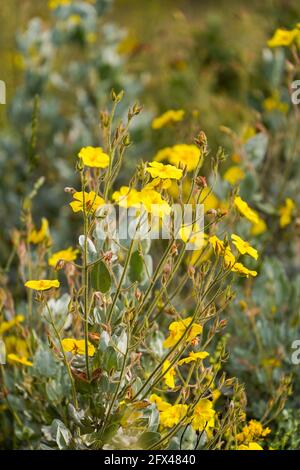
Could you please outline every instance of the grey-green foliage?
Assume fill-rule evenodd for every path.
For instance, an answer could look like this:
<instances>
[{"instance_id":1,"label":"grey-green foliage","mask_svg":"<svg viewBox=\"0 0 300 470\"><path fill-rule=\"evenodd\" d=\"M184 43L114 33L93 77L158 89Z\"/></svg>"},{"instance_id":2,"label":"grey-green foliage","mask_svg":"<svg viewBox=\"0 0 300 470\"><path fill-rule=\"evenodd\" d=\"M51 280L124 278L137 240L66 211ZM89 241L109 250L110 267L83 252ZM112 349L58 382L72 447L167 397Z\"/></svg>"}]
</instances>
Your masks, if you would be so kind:
<instances>
[{"instance_id":1,"label":"grey-green foliage","mask_svg":"<svg viewBox=\"0 0 300 470\"><path fill-rule=\"evenodd\" d=\"M0 194L1 201L0 218L5 218L7 233L1 233L1 238L7 237L10 229L17 224L20 216L20 201L29 191L33 183L41 175L46 176L46 182L35 201L35 212L37 219L43 216L56 219L65 199L63 191L64 184L78 184L74 179L74 167L78 150L85 145L101 145L99 129L99 112L106 105L111 89L125 89L126 97L119 108L121 115L127 108L127 104L137 98L141 88L140 83L123 71L125 58L118 53L118 44L125 33L113 24L108 23L104 15L113 0L98 0L94 5L82 0L54 10L52 19L47 23L40 18L32 18L24 31L17 34L17 47L23 58L24 68L21 82L9 104L9 127L0 134L0 173L1 177ZM70 229L64 218L69 212L62 209L60 222L64 240L70 238ZM57 184L58 178L61 184Z\"/></svg>"}]
</instances>

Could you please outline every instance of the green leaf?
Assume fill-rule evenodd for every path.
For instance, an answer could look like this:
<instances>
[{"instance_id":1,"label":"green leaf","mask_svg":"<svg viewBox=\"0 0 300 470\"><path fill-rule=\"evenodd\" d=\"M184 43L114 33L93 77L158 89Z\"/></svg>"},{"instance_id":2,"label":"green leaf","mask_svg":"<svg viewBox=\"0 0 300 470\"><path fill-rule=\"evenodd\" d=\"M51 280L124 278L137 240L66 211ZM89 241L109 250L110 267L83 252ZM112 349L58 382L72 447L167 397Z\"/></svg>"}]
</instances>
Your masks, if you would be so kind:
<instances>
[{"instance_id":1,"label":"green leaf","mask_svg":"<svg viewBox=\"0 0 300 470\"><path fill-rule=\"evenodd\" d=\"M133 282L140 282L142 281L143 269L144 267L143 258L138 251L135 251L131 256L129 272L129 277L132 283Z\"/></svg>"},{"instance_id":2,"label":"green leaf","mask_svg":"<svg viewBox=\"0 0 300 470\"><path fill-rule=\"evenodd\" d=\"M161 437L159 433L157 432L153 432L147 431L141 435L138 441L138 445L144 449L148 449L154 445L159 441Z\"/></svg>"},{"instance_id":3,"label":"green leaf","mask_svg":"<svg viewBox=\"0 0 300 470\"><path fill-rule=\"evenodd\" d=\"M113 347L109 346L103 355L103 367L106 371L110 372L113 369L117 369L118 365L118 361L116 352Z\"/></svg>"},{"instance_id":4,"label":"green leaf","mask_svg":"<svg viewBox=\"0 0 300 470\"><path fill-rule=\"evenodd\" d=\"M95 290L103 293L107 293L110 290L111 286L111 277L108 269L103 261L98 261L94 266L91 273L91 280L92 286Z\"/></svg>"},{"instance_id":5,"label":"green leaf","mask_svg":"<svg viewBox=\"0 0 300 470\"><path fill-rule=\"evenodd\" d=\"M57 377L58 371L58 365L55 361L50 351L40 346L35 355L34 360L34 373L40 376L49 378L53 378Z\"/></svg>"}]
</instances>

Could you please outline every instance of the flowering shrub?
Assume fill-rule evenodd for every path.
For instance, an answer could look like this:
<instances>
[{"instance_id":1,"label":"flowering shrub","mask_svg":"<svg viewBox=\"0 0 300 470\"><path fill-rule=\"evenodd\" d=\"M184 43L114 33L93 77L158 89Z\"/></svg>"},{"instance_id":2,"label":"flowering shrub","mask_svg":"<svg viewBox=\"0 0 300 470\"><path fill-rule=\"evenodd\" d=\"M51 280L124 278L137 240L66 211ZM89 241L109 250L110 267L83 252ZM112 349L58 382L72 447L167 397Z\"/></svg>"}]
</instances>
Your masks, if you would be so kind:
<instances>
[{"instance_id":1,"label":"flowering shrub","mask_svg":"<svg viewBox=\"0 0 300 470\"><path fill-rule=\"evenodd\" d=\"M299 69L300 24L289 29L279 28L270 36L248 95L247 126L220 127L221 141L228 144L229 153L209 149L206 134L198 129L207 119L193 107L196 94L188 85L188 95L176 96L177 110L172 103L146 127L147 116L138 104L128 108L128 99L140 92L136 80L124 72L126 57L132 57L140 47L128 37L123 40L112 24L103 23L102 16L110 2L102 0L50 0L48 6L56 21L50 26L34 19L18 42L23 56L24 82L13 100L10 117L17 134L1 136L1 169L10 176L0 188L13 207L22 207L21 218L15 210L5 212L5 229L9 229L11 252L0 250L5 260L0 272L0 448L33 449L203 449L241 450L298 449L300 421L298 409L299 375L292 354L294 341L300 338L299 319L299 114L294 92ZM226 46L215 47L209 33L216 32L212 24L197 38L210 37L207 47L199 56L199 66L209 62L214 68L215 94L227 89L228 96L244 87L239 68L245 58L236 53L226 57ZM161 97L171 89L174 75L155 99L154 108L169 100ZM226 61L232 75L220 84ZM171 65L177 72L186 70L182 60ZM186 71L185 80L192 86L192 76ZM214 128L213 149L219 136ZM126 88L125 94L109 90ZM223 120L231 122L229 111ZM108 108L98 113L105 102ZM144 156L139 163L134 155ZM187 208L191 217L185 218Z\"/></svg>"},{"instance_id":2,"label":"flowering shrub","mask_svg":"<svg viewBox=\"0 0 300 470\"><path fill-rule=\"evenodd\" d=\"M200 223L194 219L190 225L181 225L176 233L170 216L167 221L170 226L169 239L150 238L137 231L143 222L143 212L150 221L150 230L158 231L172 211L174 199L170 194L171 185L177 185L179 204L201 204L208 195L206 179L201 173L202 163L211 161L212 178L216 179L219 166L223 159L222 150L214 157L209 156L205 134L200 132L192 149L193 160L189 160L190 165L176 159L177 149L171 150L165 157L174 164L154 162L139 164L127 187L113 190L127 148L130 142L129 126L142 109L137 105L130 108L126 122L115 123L113 115L123 95L113 95L113 107L111 115L102 117L103 148L86 147L78 153L76 167L80 187L64 189L71 208L82 220L83 234L79 238L79 248L54 247L45 220L39 232L32 226L30 208L23 211L24 229L14 235L20 265L19 274L27 292L27 304L22 306L25 315L10 321L3 319L1 325L8 361L7 367L1 366L3 384L2 397L2 442L9 441L12 425L17 447L75 449L126 448L136 449L193 448L227 449L264 448L270 430L257 421L246 422L246 397L242 387L235 378L227 377L222 370L227 353L221 335L226 325L225 313L233 298L232 284L236 282L236 276L252 277L258 274L243 263L259 257L257 250L236 234L224 236L225 221L229 216L253 219L253 212L249 205L234 193L226 210L206 210L204 216L204 233L195 227ZM138 236L120 238L120 231L111 226L107 211L112 199L119 208L134 209L129 215L129 225ZM5 315L13 315L14 305L8 302L9 294L3 300ZM182 191L186 178L192 182L187 199ZM195 246L192 252L186 249L189 241ZM7 427L8 415L12 419Z\"/></svg>"}]
</instances>

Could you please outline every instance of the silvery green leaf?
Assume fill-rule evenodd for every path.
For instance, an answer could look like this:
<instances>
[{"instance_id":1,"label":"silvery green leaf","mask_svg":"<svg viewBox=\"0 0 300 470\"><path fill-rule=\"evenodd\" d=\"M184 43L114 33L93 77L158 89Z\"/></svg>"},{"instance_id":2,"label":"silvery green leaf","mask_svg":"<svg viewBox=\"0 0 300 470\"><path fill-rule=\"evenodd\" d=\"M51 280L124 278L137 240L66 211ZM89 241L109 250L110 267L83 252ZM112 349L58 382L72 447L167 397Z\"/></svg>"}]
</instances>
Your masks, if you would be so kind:
<instances>
[{"instance_id":1,"label":"silvery green leaf","mask_svg":"<svg viewBox=\"0 0 300 470\"><path fill-rule=\"evenodd\" d=\"M92 262L97 260L97 251L93 242L88 238L87 239L88 262ZM84 234L79 237L79 244L82 249L83 250L84 250L85 240Z\"/></svg>"},{"instance_id":2,"label":"silvery green leaf","mask_svg":"<svg viewBox=\"0 0 300 470\"><path fill-rule=\"evenodd\" d=\"M56 363L50 350L45 347L40 346L35 354L33 365L33 372L42 377L53 378L57 377L59 365Z\"/></svg>"},{"instance_id":3,"label":"silvery green leaf","mask_svg":"<svg viewBox=\"0 0 300 470\"><path fill-rule=\"evenodd\" d=\"M268 142L268 136L264 133L258 133L253 137L248 140L245 145L245 149L249 162L255 166L256 168L260 166L265 156L267 150Z\"/></svg>"},{"instance_id":4,"label":"silvery green leaf","mask_svg":"<svg viewBox=\"0 0 300 470\"><path fill-rule=\"evenodd\" d=\"M99 350L103 352L104 351L106 350L109 345L110 340L110 336L106 331L102 331L101 336L100 334L99 346Z\"/></svg>"},{"instance_id":5,"label":"silvery green leaf","mask_svg":"<svg viewBox=\"0 0 300 470\"><path fill-rule=\"evenodd\" d=\"M56 419L52 422L51 427L51 431L53 436L55 436L55 440L60 450L63 450L68 448L72 440L72 436L70 431L69 430L62 421Z\"/></svg>"}]
</instances>

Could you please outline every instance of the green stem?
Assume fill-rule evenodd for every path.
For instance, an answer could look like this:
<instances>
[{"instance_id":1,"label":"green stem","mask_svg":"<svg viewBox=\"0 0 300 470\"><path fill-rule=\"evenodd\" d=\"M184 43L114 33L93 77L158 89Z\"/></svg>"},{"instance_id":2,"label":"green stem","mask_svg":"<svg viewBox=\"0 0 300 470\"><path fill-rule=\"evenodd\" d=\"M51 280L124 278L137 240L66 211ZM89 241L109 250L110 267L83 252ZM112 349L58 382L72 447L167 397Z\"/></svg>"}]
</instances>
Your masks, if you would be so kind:
<instances>
[{"instance_id":1,"label":"green stem","mask_svg":"<svg viewBox=\"0 0 300 470\"><path fill-rule=\"evenodd\" d=\"M59 332L55 324L55 322L50 308L46 299L44 299L44 303L48 312L50 320L50 323L53 329L58 340L61 352L63 356L64 361L70 381L71 385L74 404L76 409L78 409L78 404L76 391L74 379L71 372L70 365L67 359L62 343L61 337Z\"/></svg>"}]
</instances>

